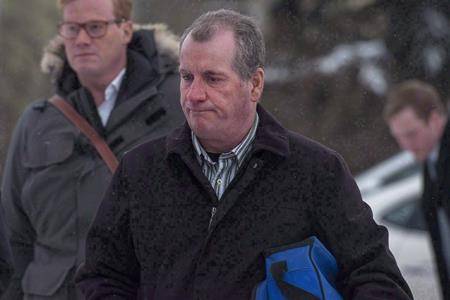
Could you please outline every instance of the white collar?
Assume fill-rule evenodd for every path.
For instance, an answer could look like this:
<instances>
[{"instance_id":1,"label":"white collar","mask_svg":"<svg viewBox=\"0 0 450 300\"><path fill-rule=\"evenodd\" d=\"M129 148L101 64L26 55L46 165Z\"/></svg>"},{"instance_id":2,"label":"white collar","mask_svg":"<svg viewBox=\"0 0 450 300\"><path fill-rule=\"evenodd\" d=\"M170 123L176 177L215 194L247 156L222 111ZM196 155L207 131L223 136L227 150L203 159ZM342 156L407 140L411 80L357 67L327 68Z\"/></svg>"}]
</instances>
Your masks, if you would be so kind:
<instances>
[{"instance_id":1,"label":"white collar","mask_svg":"<svg viewBox=\"0 0 450 300\"><path fill-rule=\"evenodd\" d=\"M106 126L108 120L115 105L119 90L125 74L125 67L118 74L105 89L104 100L97 108L100 117L102 122L103 126Z\"/></svg>"}]
</instances>

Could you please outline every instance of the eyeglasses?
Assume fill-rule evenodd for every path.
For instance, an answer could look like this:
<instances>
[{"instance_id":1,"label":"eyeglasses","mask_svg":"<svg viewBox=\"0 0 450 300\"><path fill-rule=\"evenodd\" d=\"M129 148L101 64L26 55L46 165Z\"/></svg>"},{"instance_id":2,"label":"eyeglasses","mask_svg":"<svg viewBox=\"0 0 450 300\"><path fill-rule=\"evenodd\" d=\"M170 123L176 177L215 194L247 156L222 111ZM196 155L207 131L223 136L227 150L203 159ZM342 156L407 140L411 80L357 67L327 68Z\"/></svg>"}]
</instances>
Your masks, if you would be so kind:
<instances>
[{"instance_id":1,"label":"eyeglasses","mask_svg":"<svg viewBox=\"0 0 450 300\"><path fill-rule=\"evenodd\" d=\"M108 25L115 24L120 24L126 20L120 19L121 20L99 21L91 21L84 23L68 22L64 22L60 23L58 27L58 31L61 36L66 39L75 39L83 28L88 35L92 38L100 38L104 36L107 32Z\"/></svg>"}]
</instances>

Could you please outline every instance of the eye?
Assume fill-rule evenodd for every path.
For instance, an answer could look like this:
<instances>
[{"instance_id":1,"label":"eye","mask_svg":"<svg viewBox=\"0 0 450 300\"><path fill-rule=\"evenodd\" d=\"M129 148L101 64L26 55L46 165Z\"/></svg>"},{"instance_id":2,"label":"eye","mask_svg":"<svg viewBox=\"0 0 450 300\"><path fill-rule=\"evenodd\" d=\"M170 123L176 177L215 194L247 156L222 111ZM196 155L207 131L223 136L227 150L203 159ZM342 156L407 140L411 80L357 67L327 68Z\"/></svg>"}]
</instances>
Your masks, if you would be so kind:
<instances>
[{"instance_id":1,"label":"eye","mask_svg":"<svg viewBox=\"0 0 450 300\"><path fill-rule=\"evenodd\" d=\"M63 31L70 34L77 33L78 33L80 26L78 24L74 23L67 23L63 25Z\"/></svg>"},{"instance_id":2,"label":"eye","mask_svg":"<svg viewBox=\"0 0 450 300\"><path fill-rule=\"evenodd\" d=\"M102 32L104 25L103 23L99 22L91 22L86 24L86 27L89 32L94 33Z\"/></svg>"},{"instance_id":3,"label":"eye","mask_svg":"<svg viewBox=\"0 0 450 300\"><path fill-rule=\"evenodd\" d=\"M206 81L212 84L216 84L222 81L222 78L217 76L211 75L206 75L205 77Z\"/></svg>"},{"instance_id":4,"label":"eye","mask_svg":"<svg viewBox=\"0 0 450 300\"><path fill-rule=\"evenodd\" d=\"M193 75L189 73L181 73L180 75L183 81L192 81L193 79Z\"/></svg>"}]
</instances>

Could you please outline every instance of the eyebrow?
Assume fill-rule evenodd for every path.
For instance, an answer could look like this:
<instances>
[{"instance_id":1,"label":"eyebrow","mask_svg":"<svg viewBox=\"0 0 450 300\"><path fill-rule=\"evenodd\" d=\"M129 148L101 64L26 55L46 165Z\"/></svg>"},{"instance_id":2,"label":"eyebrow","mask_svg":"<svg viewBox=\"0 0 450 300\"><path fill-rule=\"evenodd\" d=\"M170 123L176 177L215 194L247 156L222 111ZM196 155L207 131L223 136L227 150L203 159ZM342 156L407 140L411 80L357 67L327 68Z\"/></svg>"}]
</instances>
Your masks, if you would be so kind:
<instances>
[{"instance_id":1,"label":"eyebrow","mask_svg":"<svg viewBox=\"0 0 450 300\"><path fill-rule=\"evenodd\" d=\"M213 76L218 76L227 77L227 76L225 72L209 70L207 70L203 72L202 71L202 75ZM192 73L192 72L188 70L183 68L179 68L179 73L181 74L185 74Z\"/></svg>"},{"instance_id":2,"label":"eyebrow","mask_svg":"<svg viewBox=\"0 0 450 300\"><path fill-rule=\"evenodd\" d=\"M219 76L226 77L226 74L224 72L220 72L219 70L219 72L210 70L205 70L207 71L203 72L204 75L211 76Z\"/></svg>"}]
</instances>

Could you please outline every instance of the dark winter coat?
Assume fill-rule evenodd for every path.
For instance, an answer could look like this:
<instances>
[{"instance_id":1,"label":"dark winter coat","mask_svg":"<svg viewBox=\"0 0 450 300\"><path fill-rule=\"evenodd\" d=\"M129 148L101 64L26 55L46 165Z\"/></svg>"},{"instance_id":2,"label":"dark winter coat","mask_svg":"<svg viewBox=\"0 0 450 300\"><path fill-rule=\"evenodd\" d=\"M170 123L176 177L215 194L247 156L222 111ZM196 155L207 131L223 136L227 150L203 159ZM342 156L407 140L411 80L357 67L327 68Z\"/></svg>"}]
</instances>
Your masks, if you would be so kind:
<instances>
[{"instance_id":1,"label":"dark winter coat","mask_svg":"<svg viewBox=\"0 0 450 300\"><path fill-rule=\"evenodd\" d=\"M424 190L422 200L422 206L435 253L436 265L439 272L441 285L444 297L443 299L450 299L450 270L446 270L440 230L438 223L438 219L437 214L438 208L443 208L446 212L449 219L450 217L450 122L448 122L441 140L438 160L436 164L437 179L436 183L431 180L427 165L424 165Z\"/></svg>"},{"instance_id":2,"label":"dark winter coat","mask_svg":"<svg viewBox=\"0 0 450 300\"><path fill-rule=\"evenodd\" d=\"M189 129L187 125L162 139L142 145L125 156L107 192L87 240L87 259L76 280L88 299L127 299L135 299L138 289L148 299L249 299L253 288L265 278L263 250L298 242L312 235L317 236L336 257L341 271L336 283L346 299L410 299L411 294L388 248L388 235L386 229L374 223L370 209L361 199L359 191L340 155L312 141L285 129L259 106L260 122L251 152L219 202L207 178L203 174L194 153ZM218 208L211 221L212 207Z\"/></svg>"},{"instance_id":3,"label":"dark winter coat","mask_svg":"<svg viewBox=\"0 0 450 300\"><path fill-rule=\"evenodd\" d=\"M63 285L70 283L78 265L84 261L85 239L89 227L112 176L107 167L85 136L54 107L46 101L39 101L30 105L21 116L10 144L4 172L2 203L10 233L10 240L16 264L16 275L5 299L21 299L20 293L41 296L51 296ZM62 43L59 37L52 42L43 61L44 67L55 75L57 93L68 100L105 139L115 154L120 158L125 152L140 143L162 136L183 123L184 119L179 102L179 83L176 38L162 26L151 29L136 31L128 48L126 72L119 91L115 106L105 127L101 123L92 97L86 89L81 87L76 75L66 62L60 59Z\"/></svg>"}]
</instances>

